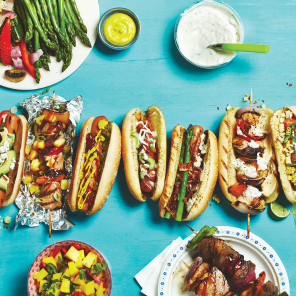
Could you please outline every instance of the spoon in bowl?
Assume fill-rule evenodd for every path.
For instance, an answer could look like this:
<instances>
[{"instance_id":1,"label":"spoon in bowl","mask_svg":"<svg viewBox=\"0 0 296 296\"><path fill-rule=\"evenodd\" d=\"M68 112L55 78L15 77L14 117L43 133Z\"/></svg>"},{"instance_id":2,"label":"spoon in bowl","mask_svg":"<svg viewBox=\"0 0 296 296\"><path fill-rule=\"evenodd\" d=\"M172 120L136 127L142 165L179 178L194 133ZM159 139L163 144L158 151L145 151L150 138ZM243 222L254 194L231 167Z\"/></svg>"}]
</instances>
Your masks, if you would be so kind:
<instances>
[{"instance_id":1,"label":"spoon in bowl","mask_svg":"<svg viewBox=\"0 0 296 296\"><path fill-rule=\"evenodd\" d=\"M250 52L263 53L268 53L269 51L269 45L248 44L243 44L227 43L216 44L210 45L207 47L216 50L236 51Z\"/></svg>"}]
</instances>

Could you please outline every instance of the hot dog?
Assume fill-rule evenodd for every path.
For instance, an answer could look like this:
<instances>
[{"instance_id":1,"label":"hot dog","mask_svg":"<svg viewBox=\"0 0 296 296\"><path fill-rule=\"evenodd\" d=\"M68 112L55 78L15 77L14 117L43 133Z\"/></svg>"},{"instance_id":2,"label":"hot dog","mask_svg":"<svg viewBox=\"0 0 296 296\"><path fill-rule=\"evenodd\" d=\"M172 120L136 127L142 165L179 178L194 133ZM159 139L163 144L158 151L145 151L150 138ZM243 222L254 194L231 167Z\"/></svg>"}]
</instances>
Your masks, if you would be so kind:
<instances>
[{"instance_id":1,"label":"hot dog","mask_svg":"<svg viewBox=\"0 0 296 296\"><path fill-rule=\"evenodd\" d=\"M104 116L99 116L95 118L92 117L85 121L81 129L80 137L74 166L72 179L68 199L69 206L72 211L79 211L86 212L87 215L92 215L96 213L103 207L109 195L115 180L120 161L121 153L121 136L119 128L115 123L111 122Z\"/></svg>"},{"instance_id":2,"label":"hot dog","mask_svg":"<svg viewBox=\"0 0 296 296\"><path fill-rule=\"evenodd\" d=\"M160 198L164 185L166 166L166 130L165 119L159 107L151 106L143 114L139 108L133 109L127 113L124 119L122 127L122 151L126 180L130 191L135 198L142 202L146 201L148 194L152 200L157 200Z\"/></svg>"},{"instance_id":3,"label":"hot dog","mask_svg":"<svg viewBox=\"0 0 296 296\"><path fill-rule=\"evenodd\" d=\"M40 115L35 118L33 125L35 138L33 144L27 147L27 158L31 164L25 172L25 176L22 183L26 185L31 196L35 196L35 200L42 208L54 211L61 209L64 203L64 194L68 188L68 179L67 161L71 154L71 146L67 143L71 140L66 138L66 130L71 123L69 119L69 111L64 110L64 107L44 109Z\"/></svg>"},{"instance_id":4,"label":"hot dog","mask_svg":"<svg viewBox=\"0 0 296 296\"><path fill-rule=\"evenodd\" d=\"M296 107L285 107L282 109L280 109L274 112L272 116L270 121L270 125L272 133L273 143L277 160L278 165L278 169L283 190L287 198L291 203L296 203L296 155L295 151L296 143L295 133L296 119Z\"/></svg>"},{"instance_id":5,"label":"hot dog","mask_svg":"<svg viewBox=\"0 0 296 296\"><path fill-rule=\"evenodd\" d=\"M182 125L177 125L173 131L171 141L171 152L168 170L162 195L159 204L160 216L168 218L173 217L176 221L187 220L194 220L205 210L211 198L218 176L218 146L216 136L210 131L204 131L203 128L197 125L191 126L186 130Z\"/></svg>"},{"instance_id":6,"label":"hot dog","mask_svg":"<svg viewBox=\"0 0 296 296\"><path fill-rule=\"evenodd\" d=\"M9 205L13 203L19 191L22 179L24 162L25 152L25 148L28 132L28 123L24 116L12 114L8 110L0 112L0 207Z\"/></svg>"},{"instance_id":7,"label":"hot dog","mask_svg":"<svg viewBox=\"0 0 296 296\"><path fill-rule=\"evenodd\" d=\"M249 214L256 214L264 211L266 203L271 203L277 199L279 192L279 186L277 172L275 164L275 156L271 145L272 141L270 132L269 121L274 110L268 109L260 109L256 107L245 107L243 108L233 108L226 113L220 125L219 138L219 180L222 191L226 197L238 211Z\"/></svg>"}]
</instances>

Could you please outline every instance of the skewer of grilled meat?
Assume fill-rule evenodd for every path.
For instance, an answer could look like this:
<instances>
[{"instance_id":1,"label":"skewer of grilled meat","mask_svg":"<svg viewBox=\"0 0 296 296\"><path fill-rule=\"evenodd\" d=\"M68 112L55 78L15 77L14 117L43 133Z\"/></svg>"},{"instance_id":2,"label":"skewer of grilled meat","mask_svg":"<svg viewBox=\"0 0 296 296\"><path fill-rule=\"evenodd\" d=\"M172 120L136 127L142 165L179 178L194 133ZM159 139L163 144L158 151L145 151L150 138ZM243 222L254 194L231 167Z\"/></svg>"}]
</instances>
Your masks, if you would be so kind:
<instances>
[{"instance_id":1,"label":"skewer of grilled meat","mask_svg":"<svg viewBox=\"0 0 296 296\"><path fill-rule=\"evenodd\" d=\"M245 261L243 256L226 244L224 240L212 236L202 239L200 243L198 244L197 249L199 256L206 262L215 266L219 269L224 273L230 276L235 287L243 291L247 289L256 279L255 268L255 264L250 261ZM277 295L278 289L272 282L268 282L264 284L258 296L272 296ZM252 294L249 295L253 296Z\"/></svg>"},{"instance_id":2,"label":"skewer of grilled meat","mask_svg":"<svg viewBox=\"0 0 296 296\"><path fill-rule=\"evenodd\" d=\"M195 295L200 296L231 296L235 294L232 292L228 283L225 277L221 271L215 266L211 267L209 263L203 262L203 259L201 257L197 257L192 265L189 270L185 278L184 283Z\"/></svg>"}]
</instances>

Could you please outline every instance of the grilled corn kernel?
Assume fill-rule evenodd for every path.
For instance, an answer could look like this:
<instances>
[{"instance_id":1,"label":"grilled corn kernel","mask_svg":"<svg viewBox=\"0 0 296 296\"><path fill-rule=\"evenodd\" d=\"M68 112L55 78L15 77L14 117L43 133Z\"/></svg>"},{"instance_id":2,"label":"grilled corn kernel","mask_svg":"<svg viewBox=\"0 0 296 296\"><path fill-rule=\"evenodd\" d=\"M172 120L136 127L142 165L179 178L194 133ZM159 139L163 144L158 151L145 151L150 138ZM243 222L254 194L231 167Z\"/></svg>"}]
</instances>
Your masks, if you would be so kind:
<instances>
[{"instance_id":1,"label":"grilled corn kernel","mask_svg":"<svg viewBox=\"0 0 296 296\"><path fill-rule=\"evenodd\" d=\"M295 172L292 176L291 181L292 183L296 183L296 174Z\"/></svg>"},{"instance_id":2,"label":"grilled corn kernel","mask_svg":"<svg viewBox=\"0 0 296 296\"><path fill-rule=\"evenodd\" d=\"M36 118L36 123L39 125L41 125L42 122L45 117L45 115L42 115Z\"/></svg>"},{"instance_id":3,"label":"grilled corn kernel","mask_svg":"<svg viewBox=\"0 0 296 296\"><path fill-rule=\"evenodd\" d=\"M287 127L286 131L286 135L291 135L291 127Z\"/></svg>"},{"instance_id":4,"label":"grilled corn kernel","mask_svg":"<svg viewBox=\"0 0 296 296\"><path fill-rule=\"evenodd\" d=\"M30 153L31 147L28 145L26 145L25 152L26 155L29 155Z\"/></svg>"},{"instance_id":5,"label":"grilled corn kernel","mask_svg":"<svg viewBox=\"0 0 296 296\"><path fill-rule=\"evenodd\" d=\"M293 167L286 167L286 173L289 174L294 174L295 172L295 168Z\"/></svg>"}]
</instances>

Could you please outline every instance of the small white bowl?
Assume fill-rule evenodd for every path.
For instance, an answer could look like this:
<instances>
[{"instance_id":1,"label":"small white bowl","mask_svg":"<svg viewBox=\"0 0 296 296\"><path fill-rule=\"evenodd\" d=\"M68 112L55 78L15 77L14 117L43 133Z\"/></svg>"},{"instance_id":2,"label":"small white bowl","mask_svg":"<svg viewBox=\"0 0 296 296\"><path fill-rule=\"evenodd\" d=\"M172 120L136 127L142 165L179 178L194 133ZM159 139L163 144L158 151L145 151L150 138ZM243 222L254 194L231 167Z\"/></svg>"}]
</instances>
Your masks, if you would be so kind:
<instances>
[{"instance_id":1,"label":"small white bowl","mask_svg":"<svg viewBox=\"0 0 296 296\"><path fill-rule=\"evenodd\" d=\"M237 53L235 52L232 54L228 60L219 64L211 65L207 65L198 63L189 58L181 49L180 46L178 39L178 27L180 22L183 17L197 7L203 5L207 3L216 3L219 5L223 6L223 8L232 13L234 17L237 21L240 26L240 38L239 43L243 43L244 37L244 29L243 24L241 19L234 9L225 3L221 1L217 0L202 0L186 9L180 16L177 21L175 25L174 33L174 37L176 45L180 53L187 61L196 66L205 69L213 69L221 67L228 64L229 63L234 59Z\"/></svg>"}]
</instances>

